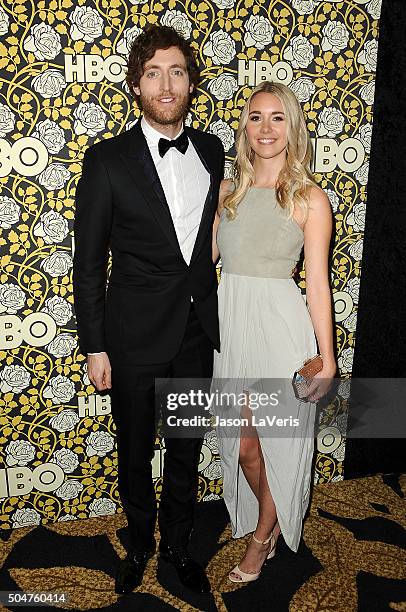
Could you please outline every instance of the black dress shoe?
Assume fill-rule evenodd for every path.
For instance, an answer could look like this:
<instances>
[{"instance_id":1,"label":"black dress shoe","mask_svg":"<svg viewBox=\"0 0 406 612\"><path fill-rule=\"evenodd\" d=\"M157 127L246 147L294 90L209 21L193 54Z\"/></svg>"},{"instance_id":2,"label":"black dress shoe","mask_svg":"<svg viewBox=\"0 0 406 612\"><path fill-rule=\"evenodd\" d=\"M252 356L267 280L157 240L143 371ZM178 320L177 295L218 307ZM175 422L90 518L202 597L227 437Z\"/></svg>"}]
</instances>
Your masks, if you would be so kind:
<instances>
[{"instance_id":1,"label":"black dress shoe","mask_svg":"<svg viewBox=\"0 0 406 612\"><path fill-rule=\"evenodd\" d=\"M140 551L133 554L120 562L116 575L115 586L115 592L118 594L125 594L132 591L141 584L143 576L148 560L152 557L155 552L155 548L151 550Z\"/></svg>"},{"instance_id":2,"label":"black dress shoe","mask_svg":"<svg viewBox=\"0 0 406 612\"><path fill-rule=\"evenodd\" d=\"M159 550L159 554L160 558L170 563L172 563L176 570L181 583L188 588L197 593L211 593L211 587L204 570L197 562L193 560L185 548L173 546L160 545Z\"/></svg>"}]
</instances>

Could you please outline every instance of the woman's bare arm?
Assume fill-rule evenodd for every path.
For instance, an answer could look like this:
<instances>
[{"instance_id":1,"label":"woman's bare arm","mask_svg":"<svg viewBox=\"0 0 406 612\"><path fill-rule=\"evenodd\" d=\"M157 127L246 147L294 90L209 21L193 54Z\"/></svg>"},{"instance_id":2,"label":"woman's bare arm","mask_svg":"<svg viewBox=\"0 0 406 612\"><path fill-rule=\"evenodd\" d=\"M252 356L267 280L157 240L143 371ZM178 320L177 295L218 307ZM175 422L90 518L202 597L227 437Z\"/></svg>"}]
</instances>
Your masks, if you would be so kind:
<instances>
[{"instance_id":1,"label":"woman's bare arm","mask_svg":"<svg viewBox=\"0 0 406 612\"><path fill-rule=\"evenodd\" d=\"M212 235L212 257L213 263L217 262L219 258L219 252L217 244L217 231L220 220L221 210L222 212L225 197L230 191L230 186L232 181L229 179L223 179L220 185L219 198L218 205L215 216L213 224Z\"/></svg>"},{"instance_id":2,"label":"woman's bare arm","mask_svg":"<svg viewBox=\"0 0 406 612\"><path fill-rule=\"evenodd\" d=\"M326 194L318 186L311 189L309 215L304 227L304 243L306 282L306 293L309 310L319 347L323 360L323 371L317 376L327 378L334 376L336 369L336 362L334 353L333 336L332 301L329 279L329 249L332 231L332 216L330 203Z\"/></svg>"}]
</instances>

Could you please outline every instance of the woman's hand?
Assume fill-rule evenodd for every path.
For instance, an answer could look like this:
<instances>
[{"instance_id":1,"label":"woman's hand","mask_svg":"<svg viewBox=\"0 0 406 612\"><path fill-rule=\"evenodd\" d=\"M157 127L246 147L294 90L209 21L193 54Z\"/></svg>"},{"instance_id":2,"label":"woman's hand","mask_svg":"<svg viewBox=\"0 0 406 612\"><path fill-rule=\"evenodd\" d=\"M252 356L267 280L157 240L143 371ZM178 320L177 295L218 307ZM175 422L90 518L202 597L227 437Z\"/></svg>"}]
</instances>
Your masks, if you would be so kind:
<instances>
[{"instance_id":1,"label":"woman's hand","mask_svg":"<svg viewBox=\"0 0 406 612\"><path fill-rule=\"evenodd\" d=\"M335 362L330 364L325 364L322 370L313 377L310 382L308 388L308 393L307 398L309 401L316 402L326 395L330 389L333 383L334 376L336 372L336 366Z\"/></svg>"}]
</instances>

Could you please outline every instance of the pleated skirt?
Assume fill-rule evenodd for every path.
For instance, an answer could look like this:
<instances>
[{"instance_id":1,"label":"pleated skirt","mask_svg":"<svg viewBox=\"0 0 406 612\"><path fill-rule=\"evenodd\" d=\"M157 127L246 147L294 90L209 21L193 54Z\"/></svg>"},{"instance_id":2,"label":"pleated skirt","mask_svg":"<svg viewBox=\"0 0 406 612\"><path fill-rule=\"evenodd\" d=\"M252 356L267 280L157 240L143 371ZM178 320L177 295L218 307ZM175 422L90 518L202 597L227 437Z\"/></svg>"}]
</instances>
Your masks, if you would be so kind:
<instances>
[{"instance_id":1,"label":"pleated skirt","mask_svg":"<svg viewBox=\"0 0 406 612\"><path fill-rule=\"evenodd\" d=\"M312 322L303 296L293 280L243 276L222 271L219 289L220 354L215 350L212 392L234 392L236 398L246 391L251 399L259 393L277 393L278 405L272 406L268 403L255 407L255 419L262 424L268 415L268 424L256 427L264 460L269 487L274 500L281 531L286 543L293 551L297 550L300 541L303 518L309 503L312 459L314 450L315 403L297 401L292 384L293 373L302 366L305 360L315 356L317 347ZM233 537L239 538L255 530L258 519L258 503L239 464L240 435L238 429L220 425L216 427L223 477L223 496L230 515ZM272 417L291 424L287 427L277 427L269 424ZM213 414L221 418L225 414L223 408L212 408ZM292 426L292 422L298 422L299 426Z\"/></svg>"}]
</instances>

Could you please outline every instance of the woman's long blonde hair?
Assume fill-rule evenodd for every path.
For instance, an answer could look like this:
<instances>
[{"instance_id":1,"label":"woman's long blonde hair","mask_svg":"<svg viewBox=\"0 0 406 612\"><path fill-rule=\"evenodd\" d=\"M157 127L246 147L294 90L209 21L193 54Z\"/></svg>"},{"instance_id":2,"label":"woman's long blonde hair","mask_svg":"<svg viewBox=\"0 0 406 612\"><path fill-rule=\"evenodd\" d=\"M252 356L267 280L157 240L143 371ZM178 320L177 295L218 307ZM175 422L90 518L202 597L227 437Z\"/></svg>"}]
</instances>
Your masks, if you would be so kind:
<instances>
[{"instance_id":1,"label":"woman's long blonde hair","mask_svg":"<svg viewBox=\"0 0 406 612\"><path fill-rule=\"evenodd\" d=\"M254 170L253 165L255 154L249 143L246 132L250 103L254 96L259 93L269 93L275 95L281 102L285 113L287 128L287 152L285 164L278 176L276 187L276 194L277 200L281 207L287 209L291 218L296 205L302 210L304 221L307 217L309 205L308 200L308 193L310 188L316 185L311 173L310 166L312 151L309 136L301 107L294 93L285 84L267 81L263 81L254 89L242 111L236 137L236 156L234 164L234 181L235 189L224 198L224 205L229 219L235 219L237 206L245 195L250 186L254 183Z\"/></svg>"}]
</instances>

